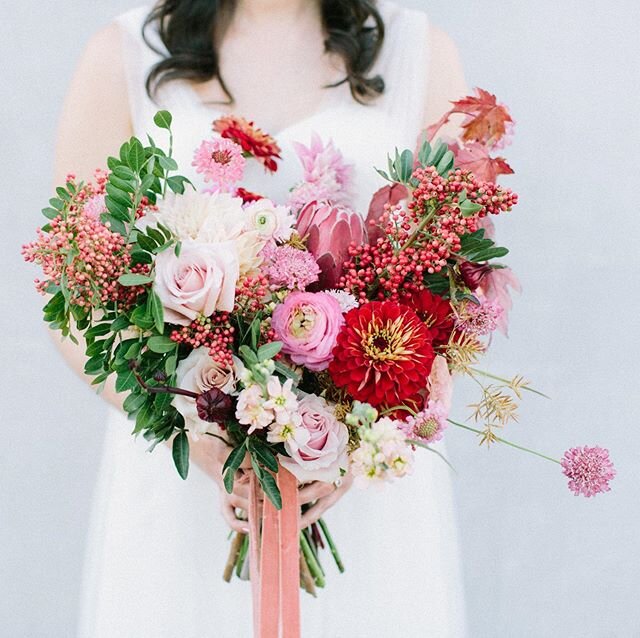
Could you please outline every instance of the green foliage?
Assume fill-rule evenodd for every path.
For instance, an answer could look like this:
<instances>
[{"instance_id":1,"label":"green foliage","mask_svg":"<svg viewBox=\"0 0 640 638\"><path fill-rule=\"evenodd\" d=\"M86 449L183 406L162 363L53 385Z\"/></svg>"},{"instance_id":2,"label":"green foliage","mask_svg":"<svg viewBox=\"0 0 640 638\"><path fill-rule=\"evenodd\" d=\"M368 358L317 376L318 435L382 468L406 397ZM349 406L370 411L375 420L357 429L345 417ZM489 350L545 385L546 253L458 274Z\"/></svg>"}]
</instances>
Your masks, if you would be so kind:
<instances>
[{"instance_id":1,"label":"green foliage","mask_svg":"<svg viewBox=\"0 0 640 638\"><path fill-rule=\"evenodd\" d=\"M461 237L461 247L459 253L469 261L476 262L482 262L506 256L509 252L507 248L496 246L492 239L486 238L484 229L480 229L473 233L466 234Z\"/></svg>"},{"instance_id":2,"label":"green foliage","mask_svg":"<svg viewBox=\"0 0 640 638\"><path fill-rule=\"evenodd\" d=\"M423 167L434 166L439 174L444 178L454 169L454 156L453 152L449 150L448 145L439 140L431 144L426 138L422 143L418 155L418 162Z\"/></svg>"},{"instance_id":3,"label":"green foliage","mask_svg":"<svg viewBox=\"0 0 640 638\"><path fill-rule=\"evenodd\" d=\"M180 476L183 480L187 478L189 469L189 440L185 431L182 431L177 434L173 440L172 451L172 456L177 470Z\"/></svg>"}]
</instances>

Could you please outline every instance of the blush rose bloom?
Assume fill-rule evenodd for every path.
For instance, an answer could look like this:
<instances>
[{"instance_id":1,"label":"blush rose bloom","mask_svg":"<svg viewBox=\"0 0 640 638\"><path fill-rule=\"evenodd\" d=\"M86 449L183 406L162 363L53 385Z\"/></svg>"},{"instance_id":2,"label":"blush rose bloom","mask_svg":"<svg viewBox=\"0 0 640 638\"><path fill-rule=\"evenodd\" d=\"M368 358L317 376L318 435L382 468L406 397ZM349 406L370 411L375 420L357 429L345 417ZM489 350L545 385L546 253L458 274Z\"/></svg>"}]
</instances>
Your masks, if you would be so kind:
<instances>
[{"instance_id":1,"label":"blush rose bloom","mask_svg":"<svg viewBox=\"0 0 640 638\"><path fill-rule=\"evenodd\" d=\"M348 461L347 446L349 437L347 427L337 420L325 400L314 395L305 395L299 402L298 413L302 422L296 427L295 435L287 440L284 445L290 457L280 456L281 465L287 469L301 482L319 481L332 482L339 478L342 470L348 470Z\"/></svg>"},{"instance_id":2,"label":"blush rose bloom","mask_svg":"<svg viewBox=\"0 0 640 638\"><path fill-rule=\"evenodd\" d=\"M172 250L161 251L156 260L154 289L161 301L164 308L166 322L182 325L188 325L200 315L210 316L215 311L232 312L234 305L236 284L239 276L239 266L235 243L230 241L207 244L187 241L182 244L181 252L177 258Z\"/></svg>"},{"instance_id":3,"label":"blush rose bloom","mask_svg":"<svg viewBox=\"0 0 640 638\"><path fill-rule=\"evenodd\" d=\"M274 309L272 319L272 327L278 340L282 342L282 352L289 355L292 361L313 371L320 371L326 369L332 359L332 353L338 334L345 322L339 302L332 296L323 292L312 293L295 291L288 295L285 300Z\"/></svg>"},{"instance_id":4,"label":"blush rose bloom","mask_svg":"<svg viewBox=\"0 0 640 638\"><path fill-rule=\"evenodd\" d=\"M176 371L177 383L178 387L200 394L215 387L228 395L235 391L236 381L235 370L224 366L211 358L207 348L201 347L194 350L178 364ZM217 432L216 424L207 422L199 418L195 400L189 397L174 394L172 404L183 417L192 439L196 440L206 432Z\"/></svg>"}]
</instances>

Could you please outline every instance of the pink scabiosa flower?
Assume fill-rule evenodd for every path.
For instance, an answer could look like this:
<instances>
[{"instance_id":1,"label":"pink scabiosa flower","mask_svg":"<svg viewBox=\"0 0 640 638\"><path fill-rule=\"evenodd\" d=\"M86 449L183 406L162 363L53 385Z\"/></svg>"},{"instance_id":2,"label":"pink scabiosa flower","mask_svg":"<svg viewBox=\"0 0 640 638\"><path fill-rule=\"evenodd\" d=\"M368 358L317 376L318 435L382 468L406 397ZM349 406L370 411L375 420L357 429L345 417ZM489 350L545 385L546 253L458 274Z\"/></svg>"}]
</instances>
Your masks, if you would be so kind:
<instances>
[{"instance_id":1,"label":"pink scabiosa flower","mask_svg":"<svg viewBox=\"0 0 640 638\"><path fill-rule=\"evenodd\" d=\"M589 447L585 446L568 449L561 460L563 474L569 479L568 484L569 489L576 495L583 495L588 498L600 493L610 491L609 482L616 476L616 471L609 457L609 450L599 447Z\"/></svg>"},{"instance_id":2,"label":"pink scabiosa flower","mask_svg":"<svg viewBox=\"0 0 640 638\"><path fill-rule=\"evenodd\" d=\"M485 336L491 333L497 328L499 319L503 312L503 308L499 304L492 302L482 302L478 304L472 302L468 302L463 306L456 323L457 327L468 334L476 336Z\"/></svg>"},{"instance_id":3,"label":"pink scabiosa flower","mask_svg":"<svg viewBox=\"0 0 640 638\"><path fill-rule=\"evenodd\" d=\"M308 147L300 143L294 143L294 148L302 164L304 170L303 181L293 189L288 203L294 211L300 210L305 204L315 200L319 201L324 200L337 204L348 205L352 198L353 165L346 163L340 151L335 148L331 140L325 145L318 135L314 134Z\"/></svg>"},{"instance_id":4,"label":"pink scabiosa flower","mask_svg":"<svg viewBox=\"0 0 640 638\"><path fill-rule=\"evenodd\" d=\"M276 247L268 243L262 253L267 261L266 272L270 285L277 287L285 287L291 290L304 290L311 284L317 281L320 269L312 254L306 251L298 249L288 244Z\"/></svg>"},{"instance_id":5,"label":"pink scabiosa flower","mask_svg":"<svg viewBox=\"0 0 640 638\"><path fill-rule=\"evenodd\" d=\"M214 188L223 191L230 191L236 183L242 179L246 162L239 145L228 139L218 138L216 139L204 140L196 150L192 164L195 168L197 173L203 174L205 182L211 182Z\"/></svg>"},{"instance_id":6,"label":"pink scabiosa flower","mask_svg":"<svg viewBox=\"0 0 640 638\"><path fill-rule=\"evenodd\" d=\"M338 300L326 293L293 292L287 296L285 300L274 309L272 317L272 328L277 339L283 343L282 352L289 355L292 361L313 371L320 371L326 369L333 357L332 352L338 335L344 323L344 318Z\"/></svg>"},{"instance_id":7,"label":"pink scabiosa flower","mask_svg":"<svg viewBox=\"0 0 640 638\"><path fill-rule=\"evenodd\" d=\"M408 439L428 444L441 440L443 436L443 433L447 426L447 409L437 401L429 400L427 407L414 415L410 416L399 424L400 429L406 433Z\"/></svg>"},{"instance_id":8,"label":"pink scabiosa flower","mask_svg":"<svg viewBox=\"0 0 640 638\"><path fill-rule=\"evenodd\" d=\"M297 226L298 234L302 237L307 237L307 247L316 259L321 271L319 282L319 287L323 289L330 288L336 288L343 272L343 265L349 256L349 246L353 243L357 245L362 245L366 238L366 233L362 217L356 212L348 208L324 203L312 202L303 208L298 217Z\"/></svg>"}]
</instances>

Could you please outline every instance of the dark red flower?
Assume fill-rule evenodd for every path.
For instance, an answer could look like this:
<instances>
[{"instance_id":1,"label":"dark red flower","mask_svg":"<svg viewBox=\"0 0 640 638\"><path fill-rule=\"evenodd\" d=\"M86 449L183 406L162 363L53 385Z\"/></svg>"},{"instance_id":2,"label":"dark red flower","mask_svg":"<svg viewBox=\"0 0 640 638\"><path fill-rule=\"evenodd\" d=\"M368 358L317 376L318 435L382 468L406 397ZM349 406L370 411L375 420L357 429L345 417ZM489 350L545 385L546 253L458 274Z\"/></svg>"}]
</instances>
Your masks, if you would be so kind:
<instances>
[{"instance_id":1,"label":"dark red flower","mask_svg":"<svg viewBox=\"0 0 640 638\"><path fill-rule=\"evenodd\" d=\"M263 199L263 196L260 195L247 190L241 187L237 187L235 195L243 200L243 204L247 204L253 202Z\"/></svg>"},{"instance_id":2,"label":"dark red flower","mask_svg":"<svg viewBox=\"0 0 640 638\"><path fill-rule=\"evenodd\" d=\"M433 346L436 347L444 345L449 341L450 336L454 330L455 322L451 306L448 301L428 290L423 290L401 296L400 301L414 310L420 319L426 324L431 334Z\"/></svg>"},{"instance_id":3,"label":"dark red flower","mask_svg":"<svg viewBox=\"0 0 640 638\"><path fill-rule=\"evenodd\" d=\"M393 302L370 302L345 314L345 325L339 334L333 353L333 359L328 368L330 376L338 387L345 389L352 398L368 403L376 407L392 407L408 401L416 401L420 394L425 389L435 355L432 347L430 331L417 315L407 306Z\"/></svg>"},{"instance_id":4,"label":"dark red flower","mask_svg":"<svg viewBox=\"0 0 640 638\"><path fill-rule=\"evenodd\" d=\"M233 416L234 411L232 398L228 395L217 388L211 388L198 396L196 400L196 407L199 418L205 421L218 424L222 426Z\"/></svg>"},{"instance_id":5,"label":"dark red flower","mask_svg":"<svg viewBox=\"0 0 640 638\"><path fill-rule=\"evenodd\" d=\"M459 266L461 275L464 282L468 287L472 291L476 290L481 284L486 275L490 273L492 269L490 265L467 261L463 261Z\"/></svg>"},{"instance_id":6,"label":"dark red flower","mask_svg":"<svg viewBox=\"0 0 640 638\"><path fill-rule=\"evenodd\" d=\"M240 117L230 115L219 118L213 122L213 130L219 133L221 137L229 139L241 146L244 152L251 155L264 165L266 169L275 173L277 169L276 159L281 159L280 154L281 150L274 138L255 126L254 123Z\"/></svg>"}]
</instances>

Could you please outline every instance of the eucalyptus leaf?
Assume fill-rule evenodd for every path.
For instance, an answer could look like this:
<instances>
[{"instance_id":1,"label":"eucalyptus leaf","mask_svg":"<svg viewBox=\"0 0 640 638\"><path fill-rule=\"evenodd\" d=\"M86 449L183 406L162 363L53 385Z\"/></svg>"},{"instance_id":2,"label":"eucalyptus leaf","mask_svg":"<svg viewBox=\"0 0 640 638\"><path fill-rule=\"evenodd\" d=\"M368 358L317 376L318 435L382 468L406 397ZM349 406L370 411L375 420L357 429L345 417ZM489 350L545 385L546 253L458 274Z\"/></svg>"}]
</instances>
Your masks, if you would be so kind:
<instances>
[{"instance_id":1,"label":"eucalyptus leaf","mask_svg":"<svg viewBox=\"0 0 640 638\"><path fill-rule=\"evenodd\" d=\"M180 476L183 480L187 478L189 469L189 440L186 432L182 431L174 437L172 448L172 456L177 470Z\"/></svg>"}]
</instances>

